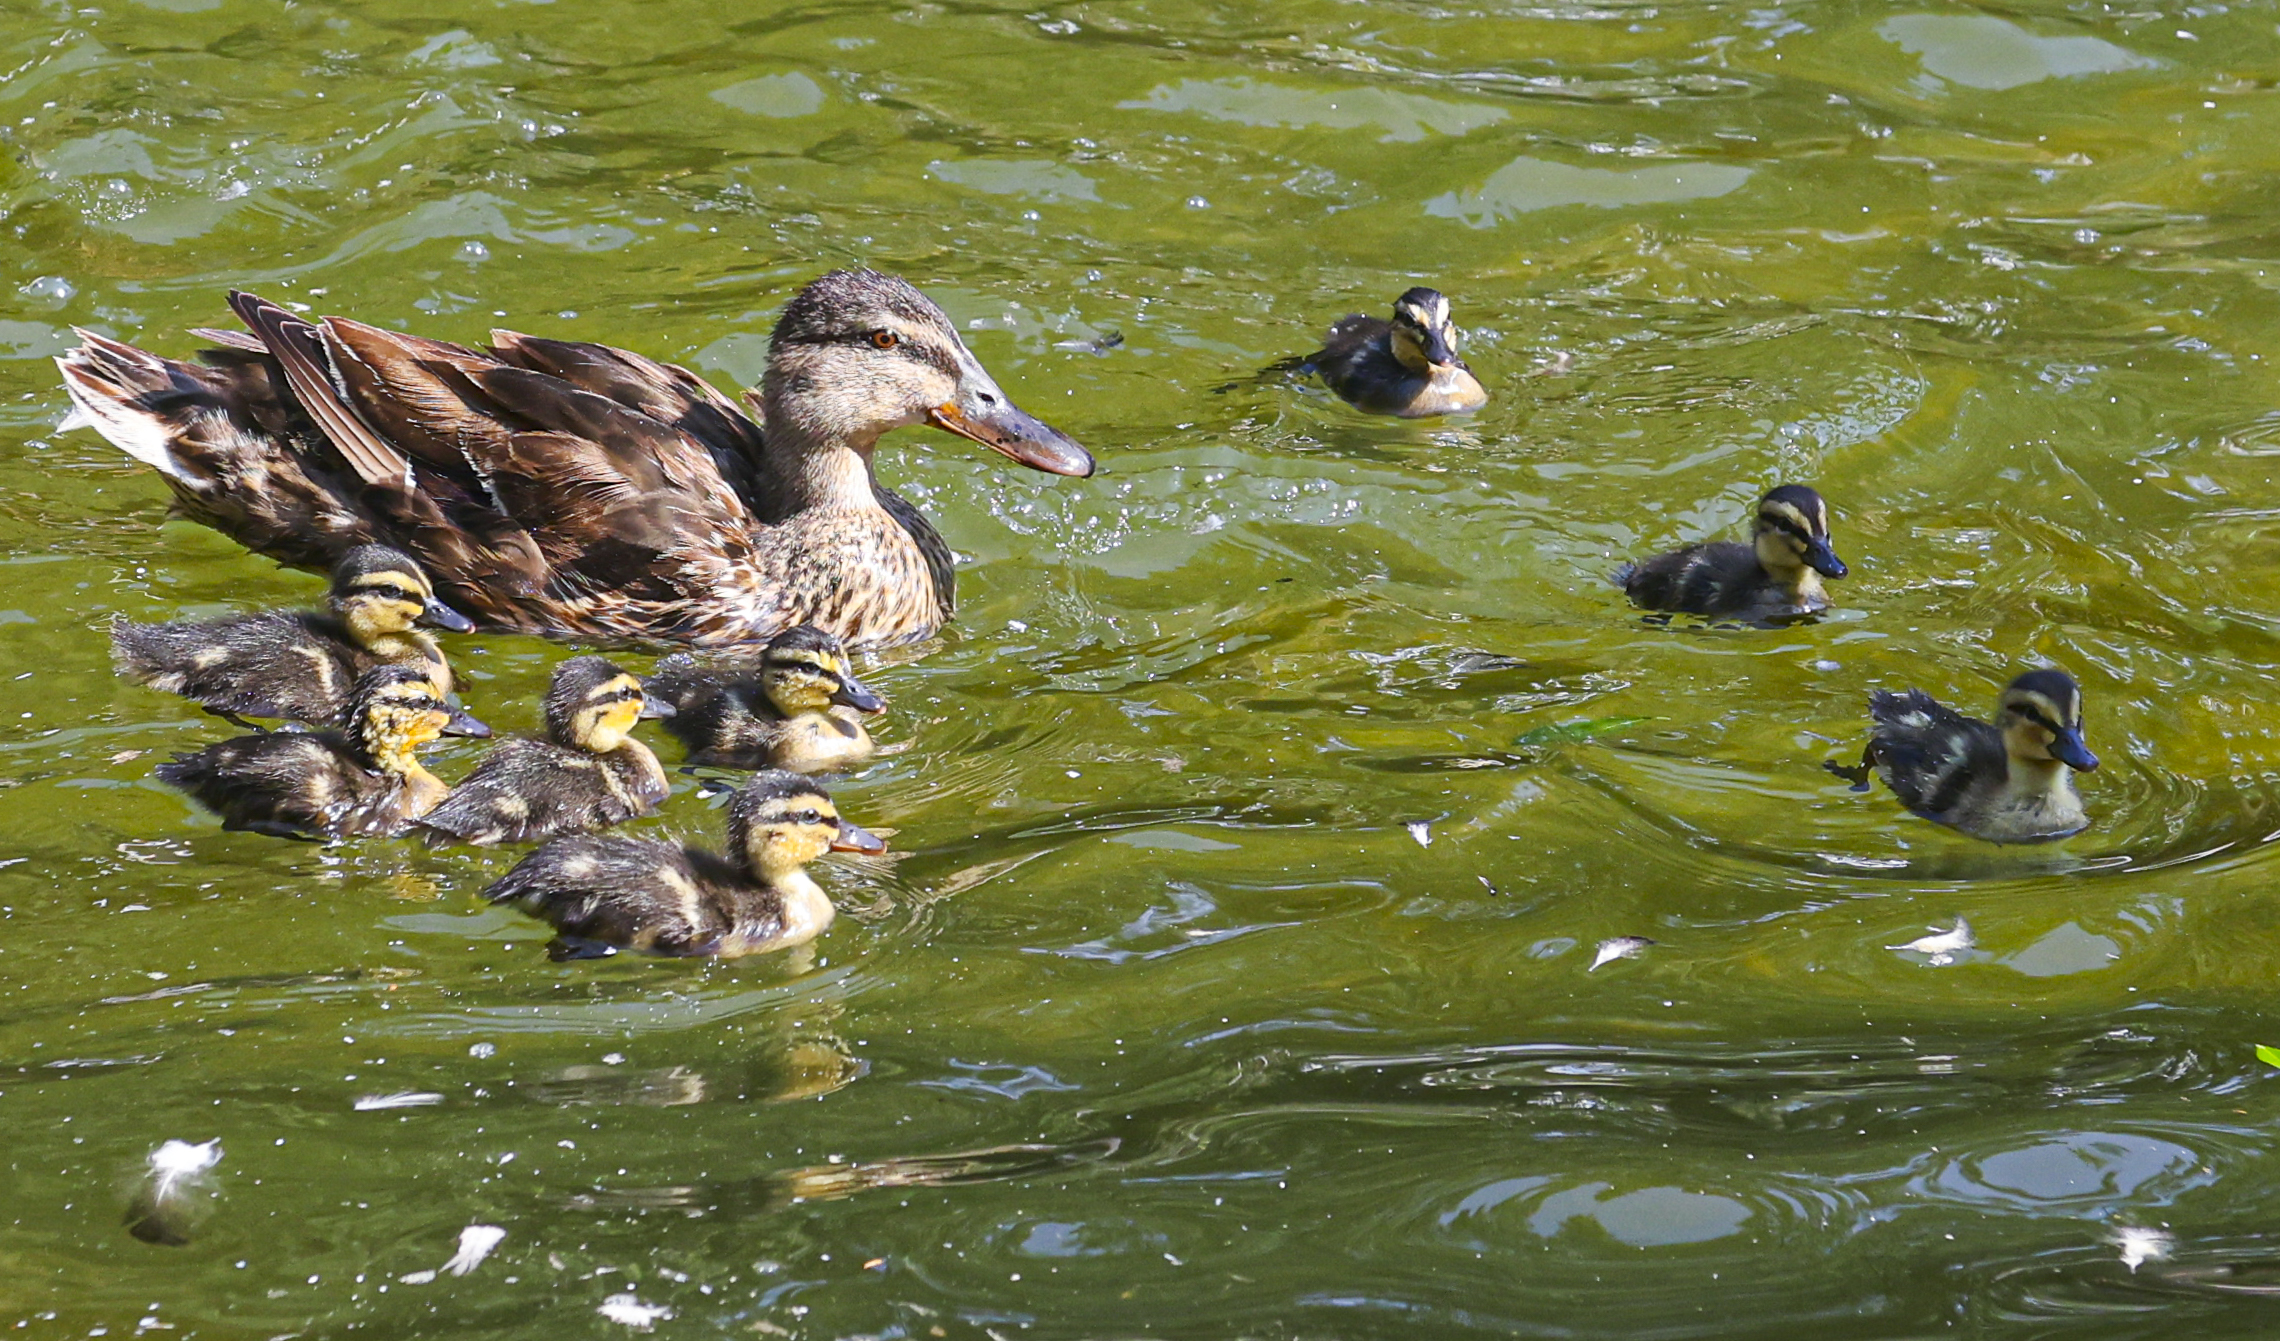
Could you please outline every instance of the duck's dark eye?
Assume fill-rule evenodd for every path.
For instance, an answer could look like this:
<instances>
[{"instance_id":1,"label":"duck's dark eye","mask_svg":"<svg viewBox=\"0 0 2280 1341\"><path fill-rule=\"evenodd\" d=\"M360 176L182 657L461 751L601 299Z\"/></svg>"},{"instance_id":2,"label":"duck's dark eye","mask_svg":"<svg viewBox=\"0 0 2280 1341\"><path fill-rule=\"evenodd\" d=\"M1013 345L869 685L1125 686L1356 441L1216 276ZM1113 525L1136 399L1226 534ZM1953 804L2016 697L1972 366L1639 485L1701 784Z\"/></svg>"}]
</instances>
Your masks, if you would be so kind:
<instances>
[{"instance_id":1,"label":"duck's dark eye","mask_svg":"<svg viewBox=\"0 0 2280 1341\"><path fill-rule=\"evenodd\" d=\"M875 347L882 350L890 350L896 348L900 342L899 337L894 331L882 329L871 332L868 338L871 344Z\"/></svg>"}]
</instances>

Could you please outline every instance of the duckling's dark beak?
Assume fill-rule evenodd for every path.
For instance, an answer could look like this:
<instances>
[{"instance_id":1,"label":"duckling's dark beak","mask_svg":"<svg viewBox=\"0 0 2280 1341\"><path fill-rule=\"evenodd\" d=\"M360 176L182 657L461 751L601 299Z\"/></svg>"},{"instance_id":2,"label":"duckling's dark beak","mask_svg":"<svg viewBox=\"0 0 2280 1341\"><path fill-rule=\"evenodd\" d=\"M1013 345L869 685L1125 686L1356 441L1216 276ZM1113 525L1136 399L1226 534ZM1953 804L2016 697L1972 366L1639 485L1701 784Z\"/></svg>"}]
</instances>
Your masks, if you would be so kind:
<instances>
[{"instance_id":1,"label":"duckling's dark beak","mask_svg":"<svg viewBox=\"0 0 2280 1341\"><path fill-rule=\"evenodd\" d=\"M1425 329L1421 352L1431 365L1438 367L1456 365L1459 361L1458 355L1445 332L1435 329Z\"/></svg>"},{"instance_id":2,"label":"duckling's dark beak","mask_svg":"<svg viewBox=\"0 0 2280 1341\"><path fill-rule=\"evenodd\" d=\"M2078 727L2069 727L2054 733L2052 740L2047 748L2051 757L2077 771L2086 772L2095 770L2099 765L2099 759L2087 749L2083 741Z\"/></svg>"},{"instance_id":3,"label":"duckling's dark beak","mask_svg":"<svg viewBox=\"0 0 2280 1341\"><path fill-rule=\"evenodd\" d=\"M928 417L931 425L983 444L1026 466L1050 473L1081 478L1090 476L1096 467L1090 454L1071 438L1016 407L973 356L961 346L957 399L933 408Z\"/></svg>"},{"instance_id":4,"label":"duckling's dark beak","mask_svg":"<svg viewBox=\"0 0 2280 1341\"><path fill-rule=\"evenodd\" d=\"M831 850L876 855L886 851L887 845L883 839L843 819L839 826L839 832L831 845Z\"/></svg>"},{"instance_id":5,"label":"duckling's dark beak","mask_svg":"<svg viewBox=\"0 0 2280 1341\"><path fill-rule=\"evenodd\" d=\"M472 633L476 627L472 620L432 597L426 600L419 622L457 633Z\"/></svg>"},{"instance_id":6,"label":"duckling's dark beak","mask_svg":"<svg viewBox=\"0 0 2280 1341\"><path fill-rule=\"evenodd\" d=\"M643 699L643 706L639 716L639 720L655 720L673 717L677 711L676 705L671 701L645 692Z\"/></svg>"},{"instance_id":7,"label":"duckling's dark beak","mask_svg":"<svg viewBox=\"0 0 2280 1341\"><path fill-rule=\"evenodd\" d=\"M887 705L883 698L869 689L852 676L841 676L838 689L830 696L830 702L867 714L883 712Z\"/></svg>"},{"instance_id":8,"label":"duckling's dark beak","mask_svg":"<svg viewBox=\"0 0 2280 1341\"><path fill-rule=\"evenodd\" d=\"M1848 575L1847 565L1834 553L1833 549L1825 538L1815 537L1808 540L1803 557L1805 563L1820 575L1832 579L1842 579Z\"/></svg>"},{"instance_id":9,"label":"duckling's dark beak","mask_svg":"<svg viewBox=\"0 0 2280 1341\"><path fill-rule=\"evenodd\" d=\"M494 732L487 724L476 718L457 705L448 703L449 719L443 729L445 735L483 739L491 738Z\"/></svg>"}]
</instances>

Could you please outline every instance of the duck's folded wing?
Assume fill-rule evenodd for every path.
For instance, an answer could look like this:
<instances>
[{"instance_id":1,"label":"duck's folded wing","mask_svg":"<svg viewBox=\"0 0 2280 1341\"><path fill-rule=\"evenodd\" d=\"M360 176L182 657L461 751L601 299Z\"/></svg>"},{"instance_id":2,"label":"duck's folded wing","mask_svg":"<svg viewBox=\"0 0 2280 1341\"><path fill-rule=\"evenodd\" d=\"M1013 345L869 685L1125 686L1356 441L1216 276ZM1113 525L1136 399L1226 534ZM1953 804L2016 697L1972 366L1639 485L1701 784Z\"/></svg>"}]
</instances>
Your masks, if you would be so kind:
<instances>
[{"instance_id":1,"label":"duck's folded wing","mask_svg":"<svg viewBox=\"0 0 2280 1341\"><path fill-rule=\"evenodd\" d=\"M396 503L407 522L418 523L426 495L455 504L444 515L463 537L511 554L521 571L512 591L566 599L606 591L657 601L679 598L675 582L690 556L746 553L756 520L706 444L682 429L553 375L504 362L488 352L404 335L333 317L317 328L330 378L296 378L295 393L335 401L323 426L356 438L359 427L398 457L412 485ZM471 594L469 601L497 622L517 623ZM438 577L448 583L464 569L437 563Z\"/></svg>"},{"instance_id":2,"label":"duck's folded wing","mask_svg":"<svg viewBox=\"0 0 2280 1341\"><path fill-rule=\"evenodd\" d=\"M593 343L556 340L493 329L491 353L504 363L553 377L680 431L706 448L722 476L757 514L772 520L767 500L762 498L759 465L765 448L760 425L703 379L681 367L610 346Z\"/></svg>"},{"instance_id":3,"label":"duck's folded wing","mask_svg":"<svg viewBox=\"0 0 2280 1341\"><path fill-rule=\"evenodd\" d=\"M544 589L547 564L523 526L496 509L470 453L461 446L470 436L498 432L452 390L453 362L479 358L462 347L404 337L336 318L313 324L251 294L232 293L229 303L267 353L264 363L290 399L290 409L315 432L289 443L291 466L324 479L356 509L360 533L337 548L368 539L400 544L416 555L455 600L494 623L517 623L498 610L498 602ZM221 527L252 546L264 548L236 527Z\"/></svg>"}]
</instances>

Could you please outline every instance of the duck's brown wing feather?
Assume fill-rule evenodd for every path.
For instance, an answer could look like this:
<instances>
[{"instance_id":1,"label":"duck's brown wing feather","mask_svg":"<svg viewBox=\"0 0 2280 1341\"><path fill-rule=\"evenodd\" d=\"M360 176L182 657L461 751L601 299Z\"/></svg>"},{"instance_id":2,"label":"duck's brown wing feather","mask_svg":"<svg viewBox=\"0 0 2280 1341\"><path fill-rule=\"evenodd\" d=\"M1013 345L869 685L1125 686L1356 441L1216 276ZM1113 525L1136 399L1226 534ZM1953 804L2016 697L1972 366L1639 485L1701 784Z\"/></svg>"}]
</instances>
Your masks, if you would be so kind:
<instances>
[{"instance_id":1,"label":"duck's brown wing feather","mask_svg":"<svg viewBox=\"0 0 2280 1341\"><path fill-rule=\"evenodd\" d=\"M297 413L311 431L269 456L290 456L359 521L357 537L401 544L428 565L448 598L491 626L584 629L562 603L597 594L668 603L688 597L675 581L691 554L747 555L758 520L719 466L722 453L740 457L749 425L719 395L623 352L525 341L514 347L526 361L576 369L582 379L723 434L719 451L690 432L548 371L515 364L490 351L404 335L336 317L313 324L251 295L232 294L231 304L268 353L270 400ZM526 608L534 596L554 603L543 615ZM646 376L657 383L645 397L632 390ZM269 537L223 526L249 543Z\"/></svg>"},{"instance_id":2,"label":"duck's brown wing feather","mask_svg":"<svg viewBox=\"0 0 2280 1341\"><path fill-rule=\"evenodd\" d=\"M558 379L676 429L709 450L717 470L764 522L779 519L763 497L759 463L765 450L760 425L708 383L688 370L628 351L594 343L560 341L494 329L492 353L504 362Z\"/></svg>"}]
</instances>

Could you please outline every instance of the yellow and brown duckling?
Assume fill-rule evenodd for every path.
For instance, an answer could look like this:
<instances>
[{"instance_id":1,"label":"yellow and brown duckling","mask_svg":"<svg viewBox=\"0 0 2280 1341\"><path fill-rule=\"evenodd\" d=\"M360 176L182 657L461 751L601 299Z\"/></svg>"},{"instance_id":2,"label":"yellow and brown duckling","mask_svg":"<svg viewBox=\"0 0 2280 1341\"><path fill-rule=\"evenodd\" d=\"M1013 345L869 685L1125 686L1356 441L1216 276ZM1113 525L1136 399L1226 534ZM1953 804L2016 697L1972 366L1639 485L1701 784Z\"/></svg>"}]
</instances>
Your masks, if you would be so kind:
<instances>
[{"instance_id":1,"label":"yellow and brown duckling","mask_svg":"<svg viewBox=\"0 0 2280 1341\"><path fill-rule=\"evenodd\" d=\"M157 767L156 776L187 793L223 819L223 828L283 836L333 838L397 834L438 805L450 789L420 764L415 751L439 737L452 712L434 681L416 667L382 664L356 680L346 727L313 732L264 732L220 742Z\"/></svg>"},{"instance_id":2,"label":"yellow and brown duckling","mask_svg":"<svg viewBox=\"0 0 2280 1341\"><path fill-rule=\"evenodd\" d=\"M2048 668L2019 675L2002 691L1993 723L1959 714L1920 690L1871 693L1872 734L1858 769L1828 766L1865 791L1867 771L1872 767L1902 803L1923 818L1996 843L2031 843L2059 839L2081 831L2089 822L2073 780L2074 772L2095 770L2099 762L2082 741L2080 689L2072 676Z\"/></svg>"},{"instance_id":3,"label":"yellow and brown duckling","mask_svg":"<svg viewBox=\"0 0 2280 1341\"><path fill-rule=\"evenodd\" d=\"M117 618L111 629L114 666L123 678L184 697L238 725L252 727L246 718L278 718L318 727L346 726L352 692L361 675L381 664L405 665L427 675L447 697L453 688L452 670L435 640L415 626L422 623L457 632L472 631L473 623L436 599L424 571L409 556L384 546L363 546L350 550L334 568L327 611L277 611L212 621L143 624ZM455 708L449 734L488 736L488 726Z\"/></svg>"},{"instance_id":4,"label":"yellow and brown duckling","mask_svg":"<svg viewBox=\"0 0 2280 1341\"><path fill-rule=\"evenodd\" d=\"M1329 328L1323 348L1301 361L1300 367L1317 373L1334 393L1364 412L1418 418L1476 411L1487 402L1487 392L1457 352L1462 337L1451 319L1449 300L1436 290L1422 286L1409 289L1396 300L1391 320L1356 314L1346 316Z\"/></svg>"},{"instance_id":5,"label":"yellow and brown duckling","mask_svg":"<svg viewBox=\"0 0 2280 1341\"><path fill-rule=\"evenodd\" d=\"M651 714L640 681L600 656L581 656L564 661L555 671L543 705L547 739L512 738L489 750L474 772L456 786L450 797L422 818L433 842L458 841L479 845L525 842L597 829L654 813L670 792L664 769L649 748L630 734L639 718Z\"/></svg>"},{"instance_id":6,"label":"yellow and brown duckling","mask_svg":"<svg viewBox=\"0 0 2280 1341\"><path fill-rule=\"evenodd\" d=\"M843 819L825 791L800 775L773 771L756 774L729 804L727 853L613 835L560 837L535 850L484 892L491 901L511 904L556 928L558 939L550 949L555 958L591 957L626 950L669 956L745 956L801 945L821 934L835 918L834 904L803 868L829 850L883 853L884 841Z\"/></svg>"},{"instance_id":7,"label":"yellow and brown duckling","mask_svg":"<svg viewBox=\"0 0 2280 1341\"><path fill-rule=\"evenodd\" d=\"M616 348L494 331L487 349L426 339L335 317L310 321L247 293L228 298L248 332L198 331L213 344L194 363L164 358L90 331L58 364L74 407L66 427L90 427L164 477L181 513L294 566L325 566L356 542L392 543L420 559L458 608L486 628L616 640L647 639L726 647L752 644L799 623L818 623L853 644L893 644L930 636L950 614L955 592L952 552L918 508L878 482L871 463L880 435L923 423L972 440L1038 471L1084 477L1094 461L1069 437L1020 410L984 369L939 307L902 279L860 268L821 275L792 298L775 326L761 383L739 406L687 370Z\"/></svg>"},{"instance_id":8,"label":"yellow and brown duckling","mask_svg":"<svg viewBox=\"0 0 2280 1341\"><path fill-rule=\"evenodd\" d=\"M1849 571L1830 545L1828 506L1814 488L1786 484L1768 492L1757 506L1752 543L1702 542L1625 567L1616 577L1633 603L1647 610L1735 619L1744 622L1774 622L1819 613L1830 605L1821 579L1842 579Z\"/></svg>"},{"instance_id":9,"label":"yellow and brown duckling","mask_svg":"<svg viewBox=\"0 0 2280 1341\"><path fill-rule=\"evenodd\" d=\"M813 626L801 625L775 637L764 650L756 667L732 670L706 669L685 653L662 659L646 686L652 697L673 707L666 728L689 747L689 763L735 768L774 768L807 774L858 768L876 751L860 717L885 710L886 702L856 679L840 640Z\"/></svg>"}]
</instances>

